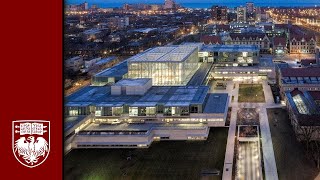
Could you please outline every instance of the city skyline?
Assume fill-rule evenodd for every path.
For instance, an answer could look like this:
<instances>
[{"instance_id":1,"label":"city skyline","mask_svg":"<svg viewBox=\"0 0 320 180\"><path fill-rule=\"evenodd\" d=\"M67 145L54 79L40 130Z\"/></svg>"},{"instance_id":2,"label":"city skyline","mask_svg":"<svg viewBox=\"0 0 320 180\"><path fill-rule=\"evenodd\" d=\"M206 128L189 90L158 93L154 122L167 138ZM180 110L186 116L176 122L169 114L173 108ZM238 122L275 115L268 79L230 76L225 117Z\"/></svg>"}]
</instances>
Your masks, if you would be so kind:
<instances>
[{"instance_id":1,"label":"city skyline","mask_svg":"<svg viewBox=\"0 0 320 180\"><path fill-rule=\"evenodd\" d=\"M278 1L270 0L250 0L252 1L244 0L226 0L222 2L218 0L203 0L199 2L200 1L194 0L177 0L174 2L181 3L203 3L222 4L231 4L233 3L238 4L242 3L244 4L247 2L251 2L259 4L285 4L289 3L296 4L310 4L314 3L315 4L319 4L319 1L317 0L303 0L305 1L297 0L282 0ZM164 0L130 0L132 1L124 0L119 0L113 4L124 3L148 3L146 4L153 3L164 3ZM86 0L89 3L93 3L91 4L98 3L111 4L114 2L111 2L103 0ZM84 0L67 0L66 1L67 4L82 3L86 1Z\"/></svg>"}]
</instances>

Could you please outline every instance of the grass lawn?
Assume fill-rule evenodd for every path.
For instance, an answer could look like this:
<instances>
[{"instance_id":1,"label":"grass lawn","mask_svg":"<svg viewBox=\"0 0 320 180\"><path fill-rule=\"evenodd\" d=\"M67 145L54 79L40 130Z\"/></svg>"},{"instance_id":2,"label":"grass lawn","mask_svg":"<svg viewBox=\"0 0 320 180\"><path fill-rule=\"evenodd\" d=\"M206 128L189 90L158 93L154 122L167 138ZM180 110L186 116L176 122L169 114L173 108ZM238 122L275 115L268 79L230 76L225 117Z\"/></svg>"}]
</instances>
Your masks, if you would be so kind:
<instances>
[{"instance_id":1,"label":"grass lawn","mask_svg":"<svg viewBox=\"0 0 320 180\"><path fill-rule=\"evenodd\" d=\"M279 108L273 109L267 109L268 116L273 145L276 161L278 172L279 179L292 180L313 180L317 176L319 172L316 167L314 163L307 159L304 154L303 146L296 140L294 132L291 127L287 112L286 110Z\"/></svg>"},{"instance_id":2,"label":"grass lawn","mask_svg":"<svg viewBox=\"0 0 320 180\"><path fill-rule=\"evenodd\" d=\"M197 179L201 178L201 171L206 170L220 170L220 176L211 176L204 179L221 179L223 170L225 152L228 132L228 128L211 128L207 141L168 141L154 142L149 149L79 149L71 151L64 159L64 175L65 179L87 179L85 180L94 179L104 179L102 180L111 179L165 179ZM132 160L127 160L126 158L131 154Z\"/></svg>"},{"instance_id":3,"label":"grass lawn","mask_svg":"<svg viewBox=\"0 0 320 180\"><path fill-rule=\"evenodd\" d=\"M262 85L260 84L239 84L239 93L238 102L252 102L254 103L265 102L265 99Z\"/></svg>"}]
</instances>

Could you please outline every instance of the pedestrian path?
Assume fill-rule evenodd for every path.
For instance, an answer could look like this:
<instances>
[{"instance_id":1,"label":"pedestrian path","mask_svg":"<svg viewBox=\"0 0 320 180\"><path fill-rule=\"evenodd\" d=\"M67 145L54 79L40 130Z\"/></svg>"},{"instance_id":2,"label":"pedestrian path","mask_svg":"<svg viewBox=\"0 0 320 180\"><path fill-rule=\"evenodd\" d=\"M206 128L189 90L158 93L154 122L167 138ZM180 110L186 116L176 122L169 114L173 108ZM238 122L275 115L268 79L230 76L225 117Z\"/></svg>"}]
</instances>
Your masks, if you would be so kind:
<instances>
[{"instance_id":1,"label":"pedestrian path","mask_svg":"<svg viewBox=\"0 0 320 180\"><path fill-rule=\"evenodd\" d=\"M222 180L232 180L233 165L233 161L235 152L234 153L235 137L236 128L237 114L239 108L257 108L259 112L260 126L261 135L262 141L263 159L265 175L265 180L278 180L277 168L274 154L273 147L270 130L266 108L284 107L283 105L274 103L272 92L270 87L265 80L262 83L265 97L266 101L265 103L237 103L238 97L238 93L239 85L240 84L236 83L236 88L228 92L230 96L234 96L234 101L230 103L232 108L231 112L230 123L227 142L223 174Z\"/></svg>"}]
</instances>

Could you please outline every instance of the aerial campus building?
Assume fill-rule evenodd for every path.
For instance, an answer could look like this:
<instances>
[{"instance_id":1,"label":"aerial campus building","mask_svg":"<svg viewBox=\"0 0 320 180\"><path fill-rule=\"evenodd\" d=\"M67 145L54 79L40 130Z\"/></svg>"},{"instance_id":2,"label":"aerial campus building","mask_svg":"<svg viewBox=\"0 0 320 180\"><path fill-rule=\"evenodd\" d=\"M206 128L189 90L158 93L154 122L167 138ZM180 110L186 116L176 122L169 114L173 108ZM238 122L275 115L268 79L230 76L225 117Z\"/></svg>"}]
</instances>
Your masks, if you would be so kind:
<instances>
[{"instance_id":1,"label":"aerial campus building","mask_svg":"<svg viewBox=\"0 0 320 180\"><path fill-rule=\"evenodd\" d=\"M89 86L67 97L66 96L65 113L66 117L65 130L65 135L67 148L83 148L142 147L148 147L155 140L185 140L189 139L202 140L208 138L209 128L215 126L224 126L227 114L229 98L228 94L219 94L209 93L209 86L152 86L152 79L144 78L138 79L123 79L111 86Z\"/></svg>"},{"instance_id":2,"label":"aerial campus building","mask_svg":"<svg viewBox=\"0 0 320 180\"><path fill-rule=\"evenodd\" d=\"M237 44L233 47L221 45L217 47L203 45L199 43L188 43L181 45L157 47L136 55L113 67L96 74L92 79L92 84L66 97L64 110L65 118L65 152L75 148L112 148L149 147L153 141L162 140L205 140L208 136L210 127L225 126L230 99L227 93L211 93L210 87L206 85L206 79L214 74L215 65L221 67L221 62L227 69L227 64L240 63L239 68L249 66L255 68L259 63L258 48L251 46L241 48ZM208 60L213 53L213 61L201 60L200 55L209 53ZM245 48L247 53L239 53ZM238 77L236 73L231 73L234 77ZM233 51L237 52L231 55Z\"/></svg>"},{"instance_id":3,"label":"aerial campus building","mask_svg":"<svg viewBox=\"0 0 320 180\"><path fill-rule=\"evenodd\" d=\"M299 90L297 88L293 90L285 92L285 100L286 104L289 114L290 122L292 126L298 140L305 140L305 133L308 132L311 140L320 140L320 132L319 134L320 125L319 121L320 117L320 91Z\"/></svg>"},{"instance_id":4,"label":"aerial campus building","mask_svg":"<svg viewBox=\"0 0 320 180\"><path fill-rule=\"evenodd\" d=\"M152 78L153 85L159 86L170 85L168 86L186 85L189 81L199 66L198 53L198 47L194 45L194 46L185 45L179 46L170 46L158 47L150 49L133 57L128 59L128 74L129 78Z\"/></svg>"}]
</instances>

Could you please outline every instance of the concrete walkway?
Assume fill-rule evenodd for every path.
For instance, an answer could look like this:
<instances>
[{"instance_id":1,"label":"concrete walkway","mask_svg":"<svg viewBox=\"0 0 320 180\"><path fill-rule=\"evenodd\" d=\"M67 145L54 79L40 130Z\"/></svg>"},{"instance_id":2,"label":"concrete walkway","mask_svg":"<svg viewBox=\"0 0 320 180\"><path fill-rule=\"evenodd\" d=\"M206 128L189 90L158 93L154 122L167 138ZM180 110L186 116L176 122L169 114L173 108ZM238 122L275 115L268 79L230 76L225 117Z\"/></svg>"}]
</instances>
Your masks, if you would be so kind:
<instances>
[{"instance_id":1,"label":"concrete walkway","mask_svg":"<svg viewBox=\"0 0 320 180\"><path fill-rule=\"evenodd\" d=\"M235 136L236 130L237 112L239 108L236 106L232 106L231 116L230 120L230 124L228 134L227 144L225 156L224 167L223 174L223 178L221 179L230 180L232 179L233 164L234 154L234 152Z\"/></svg>"},{"instance_id":2,"label":"concrete walkway","mask_svg":"<svg viewBox=\"0 0 320 180\"><path fill-rule=\"evenodd\" d=\"M266 180L277 180L278 178L277 170L274 153L273 148L272 140L270 130L267 113L266 107L261 107L260 110L259 114L261 135L262 141L263 158L264 164L265 176Z\"/></svg>"},{"instance_id":3,"label":"concrete walkway","mask_svg":"<svg viewBox=\"0 0 320 180\"><path fill-rule=\"evenodd\" d=\"M259 111L261 135L262 141L263 159L265 174L265 180L278 180L277 168L276 165L273 148L271 136L268 119L266 108L282 107L282 105L274 103L272 92L270 87L265 80L262 84L265 96L266 103L238 103L238 97L239 83L235 81L235 89L230 90L229 88L227 91L230 97L234 96L234 101L230 103L232 108L228 135L224 166L223 175L222 180L231 180L232 178L234 151L235 138L237 115L237 111L241 108L255 108Z\"/></svg>"},{"instance_id":4,"label":"concrete walkway","mask_svg":"<svg viewBox=\"0 0 320 180\"><path fill-rule=\"evenodd\" d=\"M239 111L238 102L238 97L239 83L235 83L235 87L233 90L233 83L228 83L227 90L228 93L230 97L230 100L232 99L231 97L234 96L234 102L231 101L231 103L230 103L232 108L231 112L230 123L228 134L227 144L226 149L224 165L223 175L222 179L229 180L233 179L232 178L233 165L234 153L235 136L236 131L237 113L238 109Z\"/></svg>"}]
</instances>

